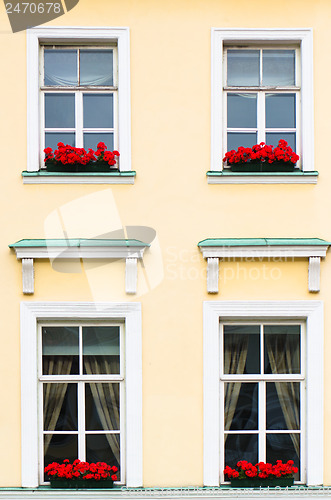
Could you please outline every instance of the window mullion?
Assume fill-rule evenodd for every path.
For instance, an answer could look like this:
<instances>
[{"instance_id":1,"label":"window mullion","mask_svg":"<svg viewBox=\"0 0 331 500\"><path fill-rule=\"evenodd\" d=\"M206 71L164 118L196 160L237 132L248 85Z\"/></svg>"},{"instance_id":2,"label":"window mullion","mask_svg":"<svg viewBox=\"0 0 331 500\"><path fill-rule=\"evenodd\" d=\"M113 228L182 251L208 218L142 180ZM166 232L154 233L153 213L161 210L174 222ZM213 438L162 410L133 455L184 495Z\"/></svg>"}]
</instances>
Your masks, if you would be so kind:
<instances>
[{"instance_id":1,"label":"window mullion","mask_svg":"<svg viewBox=\"0 0 331 500\"><path fill-rule=\"evenodd\" d=\"M257 143L264 142L266 142L266 138L265 125L266 122L265 117L265 92L261 91L257 93L257 109L258 107L257 113L258 111L257 122L258 129L257 138Z\"/></svg>"},{"instance_id":2,"label":"window mullion","mask_svg":"<svg viewBox=\"0 0 331 500\"><path fill-rule=\"evenodd\" d=\"M78 382L78 458L84 462L86 457L85 436L85 383L81 381L82 382Z\"/></svg>"},{"instance_id":3,"label":"window mullion","mask_svg":"<svg viewBox=\"0 0 331 500\"><path fill-rule=\"evenodd\" d=\"M259 441L258 446L258 460L266 462L266 381L261 381L258 388L259 390L259 433L258 437Z\"/></svg>"},{"instance_id":4,"label":"window mullion","mask_svg":"<svg viewBox=\"0 0 331 500\"><path fill-rule=\"evenodd\" d=\"M76 91L75 96L76 112L75 110L76 130L76 147L83 147L84 143L83 138L83 93L79 91Z\"/></svg>"}]
</instances>

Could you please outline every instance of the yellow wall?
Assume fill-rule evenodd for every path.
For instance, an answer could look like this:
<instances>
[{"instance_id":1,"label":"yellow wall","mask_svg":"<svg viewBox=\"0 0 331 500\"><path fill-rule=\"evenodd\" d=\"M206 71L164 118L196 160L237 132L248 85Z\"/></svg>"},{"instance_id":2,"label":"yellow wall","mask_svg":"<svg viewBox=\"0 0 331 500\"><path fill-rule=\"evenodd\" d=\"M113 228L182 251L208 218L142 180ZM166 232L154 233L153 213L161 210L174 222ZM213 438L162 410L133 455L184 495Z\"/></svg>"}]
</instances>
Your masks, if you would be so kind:
<instances>
[{"instance_id":1,"label":"yellow wall","mask_svg":"<svg viewBox=\"0 0 331 500\"><path fill-rule=\"evenodd\" d=\"M2 215L0 257L2 324L0 364L1 396L0 429L0 486L20 486L20 382L19 301L24 300L136 300L142 302L143 320L143 452L144 486L160 485L169 486L202 485L203 462L202 351L202 301L207 300L302 300L325 300L325 358L331 357L331 341L328 334L331 327L331 256L322 265L320 294L309 294L307 284L307 260L290 263L234 263L221 266L220 294L212 297L206 293L206 264L196 246L199 240L210 237L319 237L331 241L331 229L329 220L331 171L328 161L331 106L327 82L331 81L331 68L329 64L329 37L331 6L330 0L230 0L81 0L73 10L48 25L57 26L129 26L131 41L132 164L137 173L135 186L59 185L23 185L20 174L26 167L26 32L12 34L3 7L0 13L0 59L2 64L0 136L2 140ZM314 27L315 167L320 173L317 185L208 185L205 174L210 166L210 27ZM71 237L89 237L116 226L119 217L123 226L144 225L156 229L160 253L153 247L150 253L151 285L145 284L143 270L139 268L138 297L124 295L124 263L119 263L93 269L86 263L81 274L56 273L47 262L36 262L36 293L30 297L22 295L21 265L6 245L25 238L61 237L56 217L64 206ZM331 484L331 410L330 363L325 364L325 484ZM118 212L110 215L99 208L111 202ZM92 199L100 199L100 205L93 203Z\"/></svg>"}]
</instances>

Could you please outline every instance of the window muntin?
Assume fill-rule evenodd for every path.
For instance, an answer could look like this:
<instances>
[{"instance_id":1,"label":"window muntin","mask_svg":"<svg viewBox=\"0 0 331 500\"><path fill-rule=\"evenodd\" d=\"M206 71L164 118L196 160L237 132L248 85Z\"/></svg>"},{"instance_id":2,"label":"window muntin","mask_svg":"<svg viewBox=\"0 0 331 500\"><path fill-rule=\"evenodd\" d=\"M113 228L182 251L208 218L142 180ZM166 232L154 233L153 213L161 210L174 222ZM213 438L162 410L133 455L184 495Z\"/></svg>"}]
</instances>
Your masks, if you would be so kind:
<instances>
[{"instance_id":1,"label":"window muntin","mask_svg":"<svg viewBox=\"0 0 331 500\"><path fill-rule=\"evenodd\" d=\"M105 142L109 150L118 149L118 125L117 48L115 44L105 46L84 46L80 47L72 46L48 45L41 46L40 90L41 94L41 134L40 141L41 145L40 164L44 165L44 155L43 151L47 146L56 149L58 141L77 147L91 148L95 150L98 142Z\"/></svg>"},{"instance_id":2,"label":"window muntin","mask_svg":"<svg viewBox=\"0 0 331 500\"><path fill-rule=\"evenodd\" d=\"M61 324L57 325L47 324L40 325L39 392L41 437L40 442L40 484L45 481L43 472L44 466L54 461L60 462L65 458L72 460L77 458L91 462L103 461L118 466L120 482L125 483L124 430L125 397L124 362L124 347L123 326L119 324L96 325L90 324Z\"/></svg>"},{"instance_id":3,"label":"window muntin","mask_svg":"<svg viewBox=\"0 0 331 500\"><path fill-rule=\"evenodd\" d=\"M223 76L224 106L224 135L223 139L224 153L240 146L249 147L257 143L263 142L277 146L279 139L285 139L295 152L300 156L301 147L300 134L300 92L301 88L300 67L300 49L295 47L242 47L238 48L224 46L224 72ZM298 165L300 168L301 162L300 158Z\"/></svg>"},{"instance_id":4,"label":"window muntin","mask_svg":"<svg viewBox=\"0 0 331 500\"><path fill-rule=\"evenodd\" d=\"M227 465L234 466L240 460L245 459L253 463L260 461L274 462L278 459L286 460L293 459L299 470L296 481L305 482L304 437L305 391L304 342L304 324L292 323L244 323L221 323L221 348L220 399L224 416L221 428L221 440L224 444L224 448L221 447L221 470Z\"/></svg>"}]
</instances>

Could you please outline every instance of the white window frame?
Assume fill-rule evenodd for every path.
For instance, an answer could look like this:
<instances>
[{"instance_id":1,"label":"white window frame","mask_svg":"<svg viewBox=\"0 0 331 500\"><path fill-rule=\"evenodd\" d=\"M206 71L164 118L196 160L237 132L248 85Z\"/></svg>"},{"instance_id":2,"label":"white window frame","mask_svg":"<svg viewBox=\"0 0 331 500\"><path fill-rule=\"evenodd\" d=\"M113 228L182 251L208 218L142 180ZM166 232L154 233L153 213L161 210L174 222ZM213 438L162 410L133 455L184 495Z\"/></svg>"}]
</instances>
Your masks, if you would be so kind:
<instances>
[{"instance_id":1,"label":"white window frame","mask_svg":"<svg viewBox=\"0 0 331 500\"><path fill-rule=\"evenodd\" d=\"M300 461L301 477L299 483L306 484L306 474L305 431L306 402L305 379L306 365L305 367L306 354L305 350L306 328L305 322L301 321L283 320L285 321L256 320L250 321L245 319L241 322L228 320L220 322L220 418L220 422L224 422L224 404L221 403L224 399L224 384L228 382L253 383L258 384L258 425L257 429L251 432L259 436L258 445L258 461L266 462L266 435L282 433L290 434L294 432L300 435ZM261 373L255 374L224 374L223 370L224 350L224 325L254 325L260 327L260 353L261 361L264 357L263 333L265 326L272 325L300 325L300 357L301 365L299 374L265 374ZM275 430L267 430L266 423L266 382L296 382L300 384L300 428L294 431L277 429ZM225 434L244 434L248 432L244 430L225 431L224 426L220 424L220 442L224 444L224 438ZM220 449L221 455L220 472L221 470L221 483L226 482L224 478L223 471L227 464L224 461L224 448L221 443Z\"/></svg>"},{"instance_id":2,"label":"white window frame","mask_svg":"<svg viewBox=\"0 0 331 500\"><path fill-rule=\"evenodd\" d=\"M27 172L36 172L40 170L40 154L41 147L40 132L41 128L40 117L40 111L41 107L40 98L40 45L54 43L54 45L64 43L87 44L97 44L104 45L108 43L116 43L118 52L118 149L120 153L120 172L131 172L131 116L130 93L130 53L129 28L125 27L114 28L108 27L100 27L96 28L90 27L81 28L77 27L41 27L27 30Z\"/></svg>"},{"instance_id":3,"label":"white window frame","mask_svg":"<svg viewBox=\"0 0 331 500\"><path fill-rule=\"evenodd\" d=\"M125 428L126 486L131 487L142 486L142 348L141 303L121 303L61 302L21 302L21 398L22 486L36 488L39 484L39 435L38 412L38 323L45 321L91 321L96 322L124 321L125 333L125 376L126 390L125 419L126 423Z\"/></svg>"},{"instance_id":4,"label":"white window frame","mask_svg":"<svg viewBox=\"0 0 331 500\"><path fill-rule=\"evenodd\" d=\"M211 34L211 171L219 171L223 170L222 161L224 151L223 144L224 113L225 113L223 93L223 58L224 44L228 45L242 42L247 43L251 42L262 46L266 44L275 44L275 47L286 44L300 44L301 75L301 126L297 124L301 136L296 139L301 144L300 153L302 163L301 168L303 172L314 171L314 129L313 124L314 116L313 93L313 34L311 28L297 29L225 29L213 28Z\"/></svg>"},{"instance_id":5,"label":"white window frame","mask_svg":"<svg viewBox=\"0 0 331 500\"><path fill-rule=\"evenodd\" d=\"M219 486L221 478L221 417L220 384L220 321L253 320L261 320L266 319L274 321L290 319L304 321L306 325L306 426L305 446L306 450L306 482L307 486L323 484L323 346L324 313L322 301L234 301L205 301L204 306L203 334L204 392L204 486Z\"/></svg>"}]
</instances>

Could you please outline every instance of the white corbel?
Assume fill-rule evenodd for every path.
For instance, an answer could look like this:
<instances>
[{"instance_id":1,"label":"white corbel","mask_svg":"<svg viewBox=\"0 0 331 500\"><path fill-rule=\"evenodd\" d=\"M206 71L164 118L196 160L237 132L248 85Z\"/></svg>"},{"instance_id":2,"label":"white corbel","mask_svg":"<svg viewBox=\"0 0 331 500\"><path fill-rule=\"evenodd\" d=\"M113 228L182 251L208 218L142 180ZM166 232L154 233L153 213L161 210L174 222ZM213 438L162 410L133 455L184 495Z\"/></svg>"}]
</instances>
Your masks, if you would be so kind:
<instances>
[{"instance_id":1,"label":"white corbel","mask_svg":"<svg viewBox=\"0 0 331 500\"><path fill-rule=\"evenodd\" d=\"M321 258L312 256L309 259L308 280L308 287L310 292L319 292L320 290L320 264Z\"/></svg>"},{"instance_id":2,"label":"white corbel","mask_svg":"<svg viewBox=\"0 0 331 500\"><path fill-rule=\"evenodd\" d=\"M137 291L137 258L126 258L125 280L125 290L127 294L135 294Z\"/></svg>"},{"instance_id":3,"label":"white corbel","mask_svg":"<svg viewBox=\"0 0 331 500\"><path fill-rule=\"evenodd\" d=\"M219 258L216 258L212 257L207 259L207 292L210 293L218 293L219 289L218 285L219 279Z\"/></svg>"},{"instance_id":4,"label":"white corbel","mask_svg":"<svg viewBox=\"0 0 331 500\"><path fill-rule=\"evenodd\" d=\"M23 294L33 294L34 292L34 262L32 258L23 258L22 261L22 272L23 290Z\"/></svg>"}]
</instances>

